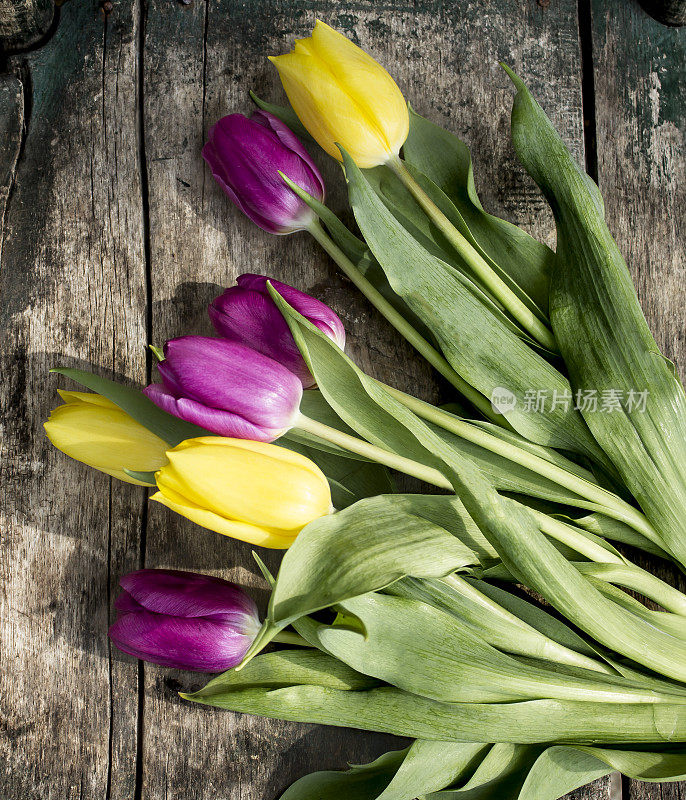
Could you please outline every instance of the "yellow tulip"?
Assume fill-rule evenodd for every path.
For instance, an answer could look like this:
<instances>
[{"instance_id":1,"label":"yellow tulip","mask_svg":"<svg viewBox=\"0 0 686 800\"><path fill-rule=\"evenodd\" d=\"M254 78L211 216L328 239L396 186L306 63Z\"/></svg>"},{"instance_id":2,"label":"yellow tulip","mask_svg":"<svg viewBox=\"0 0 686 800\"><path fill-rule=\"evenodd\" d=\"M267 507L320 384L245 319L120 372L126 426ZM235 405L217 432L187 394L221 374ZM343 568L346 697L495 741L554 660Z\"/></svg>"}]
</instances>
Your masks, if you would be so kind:
<instances>
[{"instance_id":1,"label":"yellow tulip","mask_svg":"<svg viewBox=\"0 0 686 800\"><path fill-rule=\"evenodd\" d=\"M304 456L276 445L246 440L209 436L184 441L167 452L168 463L155 476L159 491L151 497L203 527L228 536L268 548L287 549L301 529L311 521L331 512L331 497L327 479L315 464Z\"/></svg>"},{"instance_id":2,"label":"yellow tulip","mask_svg":"<svg viewBox=\"0 0 686 800\"><path fill-rule=\"evenodd\" d=\"M149 485L128 476L123 469L142 472L155 472L167 462L165 452L169 445L137 422L119 407L101 395L89 393L58 390L64 404L53 411L44 426L47 436L53 445L71 457L107 474L136 485Z\"/></svg>"},{"instance_id":3,"label":"yellow tulip","mask_svg":"<svg viewBox=\"0 0 686 800\"><path fill-rule=\"evenodd\" d=\"M337 143L345 149L360 168L379 166L398 154L409 132L409 117L407 105L396 83L380 64L344 36L318 20L309 39L297 40L292 53L270 58L277 68L290 103L305 127L323 149L337 159L341 158Z\"/></svg>"}]
</instances>

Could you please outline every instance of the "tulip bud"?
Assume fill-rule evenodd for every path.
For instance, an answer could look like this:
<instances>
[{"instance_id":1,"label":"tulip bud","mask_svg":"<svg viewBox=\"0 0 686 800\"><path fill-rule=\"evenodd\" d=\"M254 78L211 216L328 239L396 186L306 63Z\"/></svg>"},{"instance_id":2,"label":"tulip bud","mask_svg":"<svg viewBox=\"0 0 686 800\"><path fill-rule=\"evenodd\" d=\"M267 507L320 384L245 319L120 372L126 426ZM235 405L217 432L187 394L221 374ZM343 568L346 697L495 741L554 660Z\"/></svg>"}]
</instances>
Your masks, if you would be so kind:
<instances>
[{"instance_id":1,"label":"tulip bud","mask_svg":"<svg viewBox=\"0 0 686 800\"><path fill-rule=\"evenodd\" d=\"M228 582L214 577L187 572L157 569L143 569L121 577L120 584L124 590L114 603L119 616L109 630L109 636L119 649L142 660L179 669L207 672L221 672L236 666L242 659L261 627L256 605L242 590Z\"/></svg>"},{"instance_id":2,"label":"tulip bud","mask_svg":"<svg viewBox=\"0 0 686 800\"><path fill-rule=\"evenodd\" d=\"M239 209L261 228L272 234L286 234L307 228L316 216L312 211L284 182L279 172L283 172L295 183L318 200L323 201L325 192L323 179L301 142L284 123L268 112L256 111L250 119L240 114L234 114L221 118L210 130L202 154L218 183Z\"/></svg>"},{"instance_id":3,"label":"tulip bud","mask_svg":"<svg viewBox=\"0 0 686 800\"><path fill-rule=\"evenodd\" d=\"M331 512L331 497L327 479L318 467L305 456L278 446L254 441L214 437L203 437L184 441L166 453L170 462L156 474L158 492L151 497L203 527L234 538L275 549L287 549L304 525Z\"/></svg>"},{"instance_id":4,"label":"tulip bud","mask_svg":"<svg viewBox=\"0 0 686 800\"><path fill-rule=\"evenodd\" d=\"M140 472L155 472L166 463L166 452L168 444L141 425L115 404L99 394L57 390L65 403L53 411L44 426L47 436L53 445L71 457L105 473L127 482L139 485L148 485L127 475L124 469Z\"/></svg>"},{"instance_id":5,"label":"tulip bud","mask_svg":"<svg viewBox=\"0 0 686 800\"><path fill-rule=\"evenodd\" d=\"M292 53L270 58L277 68L290 103L307 130L324 150L338 160L342 158L337 144L341 145L361 169L385 164L393 155L397 156L409 133L409 113L403 95L389 74L370 56L345 37L322 22L317 21L311 37L296 41Z\"/></svg>"},{"instance_id":6,"label":"tulip bud","mask_svg":"<svg viewBox=\"0 0 686 800\"><path fill-rule=\"evenodd\" d=\"M276 361L238 342L199 336L186 336L168 341L164 347L164 360L157 366L164 384L153 384L144 389L146 396L165 411L219 435L261 441L273 441L292 427L298 415L303 386L295 375Z\"/></svg>"},{"instance_id":7,"label":"tulip bud","mask_svg":"<svg viewBox=\"0 0 686 800\"><path fill-rule=\"evenodd\" d=\"M238 277L237 286L226 289L209 307L209 315L218 334L230 340L240 342L261 353L281 363L300 379L304 388L310 388L315 382L297 347L287 324L268 292L267 280L291 306L316 326L343 350L345 345L345 330L339 317L324 303L284 283L255 274L245 274Z\"/></svg>"}]
</instances>

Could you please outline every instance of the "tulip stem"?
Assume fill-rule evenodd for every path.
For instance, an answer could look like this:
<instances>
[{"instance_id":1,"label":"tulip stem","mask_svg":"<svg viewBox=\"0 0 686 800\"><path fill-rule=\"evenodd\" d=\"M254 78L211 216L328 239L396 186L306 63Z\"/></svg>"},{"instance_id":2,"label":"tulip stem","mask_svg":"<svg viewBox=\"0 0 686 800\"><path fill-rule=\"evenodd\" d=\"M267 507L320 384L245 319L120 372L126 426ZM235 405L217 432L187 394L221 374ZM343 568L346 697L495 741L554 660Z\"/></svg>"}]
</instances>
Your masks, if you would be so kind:
<instances>
[{"instance_id":1,"label":"tulip stem","mask_svg":"<svg viewBox=\"0 0 686 800\"><path fill-rule=\"evenodd\" d=\"M366 441L343 432L300 414L294 427L309 433L351 452L444 489L455 491L449 480L438 470L383 449Z\"/></svg>"},{"instance_id":2,"label":"tulip stem","mask_svg":"<svg viewBox=\"0 0 686 800\"><path fill-rule=\"evenodd\" d=\"M641 511L596 483L591 473L585 471L580 475L499 437L450 413L392 387L381 384L385 390L418 416L461 438L522 466L565 488L579 496L576 506L599 512L631 527L647 539L660 545L660 538Z\"/></svg>"},{"instance_id":3,"label":"tulip stem","mask_svg":"<svg viewBox=\"0 0 686 800\"><path fill-rule=\"evenodd\" d=\"M278 643L306 647L313 647L305 639L295 632L287 631L281 631L276 633L271 641Z\"/></svg>"},{"instance_id":4,"label":"tulip stem","mask_svg":"<svg viewBox=\"0 0 686 800\"><path fill-rule=\"evenodd\" d=\"M524 329L544 347L553 352L559 352L553 333L525 303L512 291L475 248L436 205L417 182L397 155L392 155L387 164L402 182L431 220L439 229L482 284L505 308Z\"/></svg>"},{"instance_id":5,"label":"tulip stem","mask_svg":"<svg viewBox=\"0 0 686 800\"><path fill-rule=\"evenodd\" d=\"M345 254L324 230L319 221L315 220L308 228L310 233L340 268L343 272L385 318L431 365L459 391L488 419L500 425L504 425L504 417L495 413L489 401L457 373L441 353L424 338L371 283Z\"/></svg>"}]
</instances>

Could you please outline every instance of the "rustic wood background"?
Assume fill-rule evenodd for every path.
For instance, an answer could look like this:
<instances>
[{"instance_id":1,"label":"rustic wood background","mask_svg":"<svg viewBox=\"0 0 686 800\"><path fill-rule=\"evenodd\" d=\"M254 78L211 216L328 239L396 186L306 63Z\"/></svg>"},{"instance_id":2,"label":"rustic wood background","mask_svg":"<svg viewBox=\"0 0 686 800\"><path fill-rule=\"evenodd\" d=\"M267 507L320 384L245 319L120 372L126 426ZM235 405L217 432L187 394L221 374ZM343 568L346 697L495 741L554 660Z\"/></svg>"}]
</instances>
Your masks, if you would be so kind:
<instances>
[{"instance_id":1,"label":"rustic wood background","mask_svg":"<svg viewBox=\"0 0 686 800\"><path fill-rule=\"evenodd\" d=\"M307 236L269 237L239 215L220 192L199 157L206 130L221 114L249 110L248 89L270 99L282 97L266 55L283 52L320 17L340 29L389 66L416 109L460 134L472 149L483 205L553 243L552 221L544 202L517 164L508 137L512 88L496 62L504 59L522 75L605 194L609 223L630 265L649 321L664 353L686 369L686 279L677 228L685 222L685 33L653 22L633 0L242 0L69 0L54 11L50 0L0 0L0 36L5 45L0 65L0 388L4 426L0 462L1 545L0 800L181 800L271 800L302 773L370 759L399 742L392 737L213 712L178 700L177 689L200 684L198 677L138 663L111 648L106 634L119 575L144 565L216 572L246 584L264 601L247 546L204 531L158 506L148 509L144 491L109 479L53 451L41 431L61 381L47 372L55 364L86 366L142 385L151 377L146 345L189 331L209 331L204 308L217 290L245 270L268 273L321 297L339 311L349 332L349 351L361 365L382 379L435 400L444 390L423 363L343 279ZM685 785L652 786L624 781L624 799L681 799ZM609 779L574 793L576 798L610 798ZM336 168L328 164L329 184L340 183ZM341 189L332 192L333 204L342 207Z\"/></svg>"}]
</instances>

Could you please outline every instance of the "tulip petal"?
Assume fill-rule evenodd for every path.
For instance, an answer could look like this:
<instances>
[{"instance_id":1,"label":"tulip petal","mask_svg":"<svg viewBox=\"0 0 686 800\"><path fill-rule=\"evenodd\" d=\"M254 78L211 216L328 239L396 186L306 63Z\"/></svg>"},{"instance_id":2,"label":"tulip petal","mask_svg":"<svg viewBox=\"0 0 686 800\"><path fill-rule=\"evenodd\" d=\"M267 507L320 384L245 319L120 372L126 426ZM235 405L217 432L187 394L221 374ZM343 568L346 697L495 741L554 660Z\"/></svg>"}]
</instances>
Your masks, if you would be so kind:
<instances>
[{"instance_id":1,"label":"tulip petal","mask_svg":"<svg viewBox=\"0 0 686 800\"><path fill-rule=\"evenodd\" d=\"M144 394L153 402L168 413L199 426L220 436L235 438L253 439L258 441L271 442L278 438L286 432L287 428L267 428L254 425L242 417L225 410L212 408L192 399L182 397L178 398L166 390L159 384L152 384L143 390Z\"/></svg>"},{"instance_id":2,"label":"tulip petal","mask_svg":"<svg viewBox=\"0 0 686 800\"><path fill-rule=\"evenodd\" d=\"M302 395L302 384L288 369L276 361L238 342L198 336L187 336L168 341L164 347L165 360L158 365L158 369L168 390L150 387L145 390L147 396L166 410L218 434L270 441L281 435L292 426L297 416Z\"/></svg>"},{"instance_id":3,"label":"tulip petal","mask_svg":"<svg viewBox=\"0 0 686 800\"><path fill-rule=\"evenodd\" d=\"M241 634L222 622L202 618L184 619L146 611L122 614L109 629L109 636L120 650L143 660L174 668L205 672L220 672L236 666L246 653L254 637Z\"/></svg>"},{"instance_id":4,"label":"tulip petal","mask_svg":"<svg viewBox=\"0 0 686 800\"><path fill-rule=\"evenodd\" d=\"M306 227L315 215L300 198L286 186L278 173L281 171L297 184L316 197L323 197L323 181L312 161L284 144L277 132L261 118L256 120L248 119L240 114L232 114L222 118L210 129L208 141L203 151L203 155L223 189L246 215L270 233L289 233Z\"/></svg>"},{"instance_id":5,"label":"tulip petal","mask_svg":"<svg viewBox=\"0 0 686 800\"><path fill-rule=\"evenodd\" d=\"M211 320L218 334L224 338L239 342L277 361L298 377L305 388L309 388L314 384L314 380L294 340L286 322L271 298L259 292L235 286L228 289L209 306L208 311Z\"/></svg>"},{"instance_id":6,"label":"tulip petal","mask_svg":"<svg viewBox=\"0 0 686 800\"><path fill-rule=\"evenodd\" d=\"M288 549L294 540L296 532L289 536L277 534L256 526L223 517L208 509L192 504L179 495L171 492L165 487L164 492L160 491L152 495L150 499L161 503L173 511L203 527L221 534L255 545L273 549Z\"/></svg>"},{"instance_id":7,"label":"tulip petal","mask_svg":"<svg viewBox=\"0 0 686 800\"><path fill-rule=\"evenodd\" d=\"M336 343L343 350L345 346L345 328L339 317L329 306L308 294L289 285L265 276L249 273L237 277L238 286L255 290L268 297L272 303L267 286L267 282L271 283L278 293L299 313L305 317Z\"/></svg>"},{"instance_id":8,"label":"tulip petal","mask_svg":"<svg viewBox=\"0 0 686 800\"><path fill-rule=\"evenodd\" d=\"M147 485L124 474L124 468L142 472L154 472L165 464L168 444L138 423L116 405L96 394L64 391L62 395L66 402L53 411L44 426L47 435L53 445L71 457L107 474L137 485Z\"/></svg>"},{"instance_id":9,"label":"tulip petal","mask_svg":"<svg viewBox=\"0 0 686 800\"><path fill-rule=\"evenodd\" d=\"M216 620L231 623L241 633L254 633L259 627L258 610L253 600L235 585L216 577L183 571L160 569L142 569L121 577L120 584L124 590L114 605L119 610L145 610L177 617L210 617ZM121 598L128 598L123 605L118 604Z\"/></svg>"}]
</instances>

